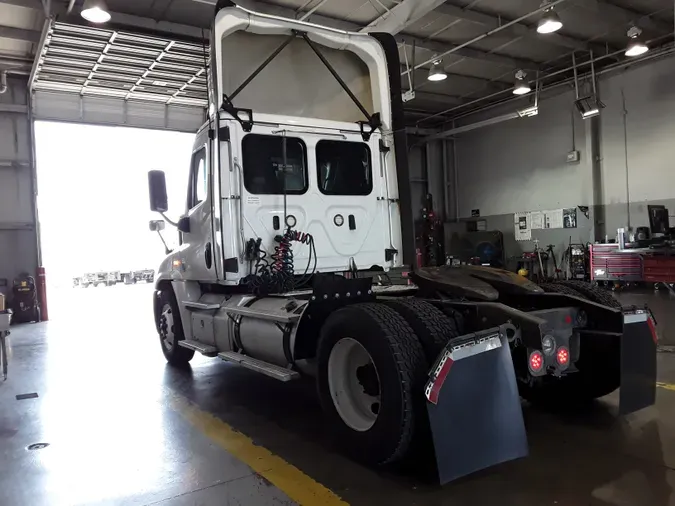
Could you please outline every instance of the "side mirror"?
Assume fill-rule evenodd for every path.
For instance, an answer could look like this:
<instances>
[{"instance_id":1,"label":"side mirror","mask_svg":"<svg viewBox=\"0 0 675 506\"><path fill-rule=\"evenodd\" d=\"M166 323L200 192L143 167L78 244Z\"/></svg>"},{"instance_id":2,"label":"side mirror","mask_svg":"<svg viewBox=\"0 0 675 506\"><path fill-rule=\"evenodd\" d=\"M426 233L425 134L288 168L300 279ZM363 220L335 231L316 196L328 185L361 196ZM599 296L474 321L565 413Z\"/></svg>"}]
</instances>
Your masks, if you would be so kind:
<instances>
[{"instance_id":1,"label":"side mirror","mask_svg":"<svg viewBox=\"0 0 675 506\"><path fill-rule=\"evenodd\" d=\"M164 220L151 220L149 223L149 227L150 231L157 231L157 232L161 231L165 229L165 224Z\"/></svg>"},{"instance_id":2,"label":"side mirror","mask_svg":"<svg viewBox=\"0 0 675 506\"><path fill-rule=\"evenodd\" d=\"M148 181L149 189L150 207L151 211L160 212L160 213L168 211L168 202L166 186L165 173L160 170L152 170L148 172Z\"/></svg>"}]
</instances>

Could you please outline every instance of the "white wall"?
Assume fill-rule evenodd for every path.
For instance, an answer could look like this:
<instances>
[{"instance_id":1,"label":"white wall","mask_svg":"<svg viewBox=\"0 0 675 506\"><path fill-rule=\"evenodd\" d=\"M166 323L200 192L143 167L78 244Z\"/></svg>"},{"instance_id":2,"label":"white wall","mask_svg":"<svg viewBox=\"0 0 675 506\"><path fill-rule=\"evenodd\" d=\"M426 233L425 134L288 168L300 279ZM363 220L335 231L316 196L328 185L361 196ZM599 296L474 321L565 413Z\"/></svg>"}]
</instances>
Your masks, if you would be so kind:
<instances>
[{"instance_id":1,"label":"white wall","mask_svg":"<svg viewBox=\"0 0 675 506\"><path fill-rule=\"evenodd\" d=\"M626 181L626 151L627 147L628 184L631 206L631 227L646 225L646 203L663 203L670 206L671 215L675 212L675 57L670 57L617 75L601 82L600 88L602 100L607 106L602 115L601 144L602 152L603 200L608 207L607 218L607 231L628 225ZM624 96L626 113L627 145L624 136Z\"/></svg>"},{"instance_id":2,"label":"white wall","mask_svg":"<svg viewBox=\"0 0 675 506\"><path fill-rule=\"evenodd\" d=\"M600 121L582 120L574 108L574 92L570 89L542 99L538 117L517 119L462 134L457 139L460 217L470 218L472 209L480 209L481 215L487 217L489 228L503 230L507 244L507 254L518 254L521 249L531 249L531 243L514 243L512 214L516 212L569 207L599 205L598 224L579 215L578 230L540 231L533 234L543 242L564 245L569 242L571 231L574 241L593 241L596 229L613 237L617 227L627 226L626 147L628 151L628 184L632 227L648 225L646 204L663 203L670 206L671 214L675 214L675 85L675 57L669 57L600 77L600 97L606 105ZM469 123L522 108L524 104L512 103L497 109L464 120ZM581 162L574 164L566 163L566 155L572 148L572 120L574 124L576 149L581 152ZM599 136L598 173L594 182L592 143L594 136ZM625 142L622 91L625 98L628 143ZM594 201L594 185L598 190Z\"/></svg>"},{"instance_id":3,"label":"white wall","mask_svg":"<svg viewBox=\"0 0 675 506\"><path fill-rule=\"evenodd\" d=\"M494 126L482 128L460 136L457 141L460 217L470 217L472 209L480 209L481 215L485 216L536 210L587 205L590 198L590 171L587 157L583 155L581 163L567 164L566 155L572 148L572 123L574 119L576 148L585 155L585 137L581 120L573 110L573 94L569 92L543 102L538 116L511 120Z\"/></svg>"},{"instance_id":4,"label":"white wall","mask_svg":"<svg viewBox=\"0 0 675 506\"><path fill-rule=\"evenodd\" d=\"M0 96L0 292L10 294L12 281L19 273L26 271L34 276L37 265L37 244L35 228L32 150L26 83L26 79L17 79L9 77L9 89Z\"/></svg>"}]
</instances>

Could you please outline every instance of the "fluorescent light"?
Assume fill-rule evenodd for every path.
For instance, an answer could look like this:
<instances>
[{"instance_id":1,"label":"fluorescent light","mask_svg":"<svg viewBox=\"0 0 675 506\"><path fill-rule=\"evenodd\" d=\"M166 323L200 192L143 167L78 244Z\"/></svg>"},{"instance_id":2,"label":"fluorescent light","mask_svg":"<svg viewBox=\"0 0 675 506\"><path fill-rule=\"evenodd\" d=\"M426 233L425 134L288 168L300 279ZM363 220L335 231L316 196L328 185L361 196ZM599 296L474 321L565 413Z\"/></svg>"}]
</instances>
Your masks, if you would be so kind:
<instances>
[{"instance_id":1,"label":"fluorescent light","mask_svg":"<svg viewBox=\"0 0 675 506\"><path fill-rule=\"evenodd\" d=\"M541 34L549 34L557 31L562 28L563 24L558 15L551 9L546 11L538 23L537 32Z\"/></svg>"},{"instance_id":2,"label":"fluorescent light","mask_svg":"<svg viewBox=\"0 0 675 506\"><path fill-rule=\"evenodd\" d=\"M595 108L596 109L592 109L581 114L584 119L599 115L600 111L599 109Z\"/></svg>"},{"instance_id":3,"label":"fluorescent light","mask_svg":"<svg viewBox=\"0 0 675 506\"><path fill-rule=\"evenodd\" d=\"M520 117L530 117L537 116L538 114L538 106L532 106L518 111L517 112Z\"/></svg>"},{"instance_id":4,"label":"fluorescent light","mask_svg":"<svg viewBox=\"0 0 675 506\"><path fill-rule=\"evenodd\" d=\"M643 43L638 40L632 40L629 44L624 54L629 57L634 57L639 56L648 52L649 48Z\"/></svg>"},{"instance_id":5,"label":"fluorescent light","mask_svg":"<svg viewBox=\"0 0 675 506\"><path fill-rule=\"evenodd\" d=\"M605 106L599 99L596 95L592 95L585 97L581 98L575 101L575 105L579 111L583 119L588 119L600 115L601 111Z\"/></svg>"},{"instance_id":6,"label":"fluorescent light","mask_svg":"<svg viewBox=\"0 0 675 506\"><path fill-rule=\"evenodd\" d=\"M447 75L443 68L441 64L443 60L439 59L434 61L430 69L429 74L427 79L430 81L441 81L446 79Z\"/></svg>"},{"instance_id":7,"label":"fluorescent light","mask_svg":"<svg viewBox=\"0 0 675 506\"><path fill-rule=\"evenodd\" d=\"M112 19L104 0L85 0L83 8L81 12L82 17L88 21L94 23L99 24L108 22Z\"/></svg>"}]
</instances>

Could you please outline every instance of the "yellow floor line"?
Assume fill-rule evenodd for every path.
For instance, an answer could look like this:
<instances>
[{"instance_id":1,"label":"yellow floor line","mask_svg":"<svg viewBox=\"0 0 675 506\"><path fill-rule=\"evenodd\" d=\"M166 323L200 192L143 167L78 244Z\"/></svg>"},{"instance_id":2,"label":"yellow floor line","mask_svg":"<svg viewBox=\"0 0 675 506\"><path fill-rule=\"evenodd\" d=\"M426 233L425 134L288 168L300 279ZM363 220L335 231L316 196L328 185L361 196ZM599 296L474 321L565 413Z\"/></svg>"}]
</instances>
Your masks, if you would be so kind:
<instances>
[{"instance_id":1,"label":"yellow floor line","mask_svg":"<svg viewBox=\"0 0 675 506\"><path fill-rule=\"evenodd\" d=\"M665 383L661 382L657 382L657 387L673 391L675 391L675 384Z\"/></svg>"},{"instance_id":2,"label":"yellow floor line","mask_svg":"<svg viewBox=\"0 0 675 506\"><path fill-rule=\"evenodd\" d=\"M179 414L187 421L229 453L246 464L285 493L289 498L301 505L312 506L316 505L335 506L349 506L339 496L298 469L264 448L255 444L250 438L235 430L223 421L209 413L200 409L193 403L175 392L169 390L168 394L171 408Z\"/></svg>"}]
</instances>

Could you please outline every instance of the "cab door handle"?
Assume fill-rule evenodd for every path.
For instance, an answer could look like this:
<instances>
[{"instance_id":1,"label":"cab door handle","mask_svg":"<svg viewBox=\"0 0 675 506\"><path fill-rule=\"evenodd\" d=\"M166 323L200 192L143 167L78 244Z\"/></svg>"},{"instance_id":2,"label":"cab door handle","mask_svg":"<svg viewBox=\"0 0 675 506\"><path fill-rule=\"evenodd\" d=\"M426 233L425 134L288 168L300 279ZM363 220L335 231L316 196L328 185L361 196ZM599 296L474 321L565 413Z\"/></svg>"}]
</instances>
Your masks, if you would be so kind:
<instances>
[{"instance_id":1,"label":"cab door handle","mask_svg":"<svg viewBox=\"0 0 675 506\"><path fill-rule=\"evenodd\" d=\"M348 220L349 224L349 228L350 230L354 230L356 229L356 225L355 216L353 215L349 215Z\"/></svg>"}]
</instances>

